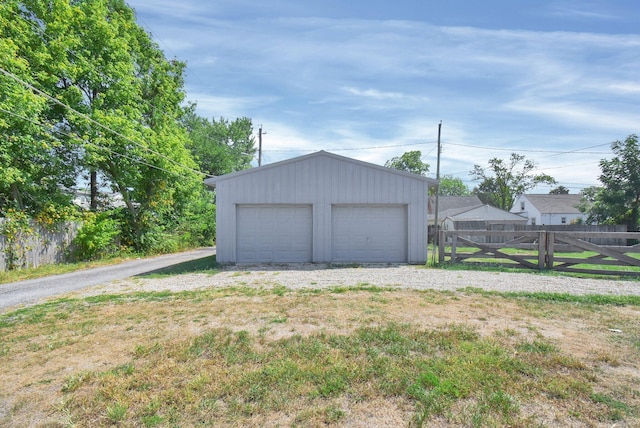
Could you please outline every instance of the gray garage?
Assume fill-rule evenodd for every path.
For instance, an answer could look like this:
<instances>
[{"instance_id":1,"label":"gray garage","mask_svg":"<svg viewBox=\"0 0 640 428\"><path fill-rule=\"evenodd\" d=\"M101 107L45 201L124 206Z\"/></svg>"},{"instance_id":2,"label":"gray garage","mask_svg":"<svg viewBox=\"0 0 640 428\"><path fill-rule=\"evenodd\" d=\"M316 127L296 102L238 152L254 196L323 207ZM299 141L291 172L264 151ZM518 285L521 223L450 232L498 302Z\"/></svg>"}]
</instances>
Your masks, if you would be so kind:
<instances>
[{"instance_id":1,"label":"gray garage","mask_svg":"<svg viewBox=\"0 0 640 428\"><path fill-rule=\"evenodd\" d=\"M431 179L320 151L312 154L226 175L208 179L204 182L215 189L217 208L217 261L224 263L304 262L423 263L427 260L427 204L428 186L436 183Z\"/></svg>"}]
</instances>

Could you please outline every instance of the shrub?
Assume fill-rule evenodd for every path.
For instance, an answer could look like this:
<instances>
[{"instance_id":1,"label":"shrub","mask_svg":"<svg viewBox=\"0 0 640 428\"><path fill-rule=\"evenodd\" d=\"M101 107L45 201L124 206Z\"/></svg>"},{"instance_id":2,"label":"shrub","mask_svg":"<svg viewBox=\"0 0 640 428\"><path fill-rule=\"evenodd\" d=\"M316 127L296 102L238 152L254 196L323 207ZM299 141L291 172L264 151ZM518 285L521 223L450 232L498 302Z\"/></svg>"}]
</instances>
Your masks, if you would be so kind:
<instances>
[{"instance_id":1,"label":"shrub","mask_svg":"<svg viewBox=\"0 0 640 428\"><path fill-rule=\"evenodd\" d=\"M106 256L114 253L117 249L116 238L120 234L119 226L117 221L109 217L109 213L98 213L88 212L84 214L83 224L73 242L73 258L77 260L90 260Z\"/></svg>"}]
</instances>

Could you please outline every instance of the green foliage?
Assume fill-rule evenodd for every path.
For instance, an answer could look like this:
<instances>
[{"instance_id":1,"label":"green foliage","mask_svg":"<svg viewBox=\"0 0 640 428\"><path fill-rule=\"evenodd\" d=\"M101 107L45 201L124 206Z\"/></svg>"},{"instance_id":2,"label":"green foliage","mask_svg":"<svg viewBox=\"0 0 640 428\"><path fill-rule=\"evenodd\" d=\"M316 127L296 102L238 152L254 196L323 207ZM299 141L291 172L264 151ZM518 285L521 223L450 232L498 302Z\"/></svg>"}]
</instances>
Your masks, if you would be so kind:
<instances>
[{"instance_id":1,"label":"green foliage","mask_svg":"<svg viewBox=\"0 0 640 428\"><path fill-rule=\"evenodd\" d=\"M0 235L4 236L5 244L5 261L7 270L12 270L20 268L24 266L26 262L26 254L29 249L28 245L29 239L35 235L35 231L31 224L30 219L25 212L12 209L8 209L5 214L5 218L0 220Z\"/></svg>"},{"instance_id":2,"label":"green foliage","mask_svg":"<svg viewBox=\"0 0 640 428\"><path fill-rule=\"evenodd\" d=\"M554 195L558 195L569 194L570 192L570 190L564 186L561 185L556 188L552 189L549 193L549 194Z\"/></svg>"},{"instance_id":3,"label":"green foliage","mask_svg":"<svg viewBox=\"0 0 640 428\"><path fill-rule=\"evenodd\" d=\"M182 122L187 130L189 138L187 146L198 162L199 169L209 175L217 176L249 168L256 151L251 119L245 117L237 119L231 122L223 118L210 120L195 115L195 104L191 104L185 111Z\"/></svg>"},{"instance_id":4,"label":"green foliage","mask_svg":"<svg viewBox=\"0 0 640 428\"><path fill-rule=\"evenodd\" d=\"M44 0L9 0L0 4L0 67L8 72L0 74L0 131L4 137L0 141L0 216L10 208L27 211L32 215L51 205L58 207L71 206L71 190L81 178L90 180L92 210L104 209L98 197L98 189L109 189L120 194L125 207L119 214L123 244L139 250L166 251L212 241L215 231L212 224L212 197L203 197L202 175L197 172L198 165L187 147L191 141L182 121L184 113L184 63L167 59L148 33L136 23L134 11L121 0L96 1ZM225 161L244 166L252 157L251 123L247 118L231 123L213 121L217 130L223 130L232 150ZM52 102L16 79L22 80L48 94L71 108Z\"/></svg>"},{"instance_id":5,"label":"green foliage","mask_svg":"<svg viewBox=\"0 0 640 428\"><path fill-rule=\"evenodd\" d=\"M38 225L50 231L55 231L59 225L66 222L77 221L79 218L79 211L76 206L70 205L57 206L50 203L43 207L42 210L37 213L34 218Z\"/></svg>"},{"instance_id":6,"label":"green foliage","mask_svg":"<svg viewBox=\"0 0 640 428\"><path fill-rule=\"evenodd\" d=\"M55 138L55 134L48 125L40 126L47 118L50 108L45 99L11 76L37 86L48 81L51 62L51 53L42 37L37 31L38 25L30 19L24 2L9 0L0 3L0 67L8 73L0 74L0 174L0 216L10 207L33 214L49 203L69 203L69 198L61 188L73 182L76 164L71 156L72 146Z\"/></svg>"},{"instance_id":7,"label":"green foliage","mask_svg":"<svg viewBox=\"0 0 640 428\"><path fill-rule=\"evenodd\" d=\"M429 169L429 164L422 162L421 157L422 156L421 151L409 151L398 157L394 157L386 162L384 166L387 167L415 174L425 176Z\"/></svg>"},{"instance_id":8,"label":"green foliage","mask_svg":"<svg viewBox=\"0 0 640 428\"><path fill-rule=\"evenodd\" d=\"M459 290L468 293L475 293L490 296L500 296L508 298L518 298L559 303L568 303L590 305L633 306L640 306L640 296L632 295L608 295L596 294L578 295L566 293L530 292L503 292L487 291L483 289L470 287Z\"/></svg>"},{"instance_id":9,"label":"green foliage","mask_svg":"<svg viewBox=\"0 0 640 428\"><path fill-rule=\"evenodd\" d=\"M481 182L473 191L483 202L505 210L510 210L517 196L522 195L539 184L555 184L557 180L546 174L531 174L537 164L516 153L512 153L508 161L497 158L489 159L489 168L484 168L480 165L474 165L474 169L470 173L473 179Z\"/></svg>"},{"instance_id":10,"label":"green foliage","mask_svg":"<svg viewBox=\"0 0 640 428\"><path fill-rule=\"evenodd\" d=\"M618 421L623 420L626 415L633 414L633 409L625 403L617 400L610 396L606 394L600 393L593 393L590 397L594 403L598 403L604 405L607 409L607 419L613 421Z\"/></svg>"},{"instance_id":11,"label":"green foliage","mask_svg":"<svg viewBox=\"0 0 640 428\"><path fill-rule=\"evenodd\" d=\"M440 179L439 190L439 196L467 196L471 195L471 191L469 189L463 182L459 177L455 177L451 175L446 175Z\"/></svg>"},{"instance_id":12,"label":"green foliage","mask_svg":"<svg viewBox=\"0 0 640 428\"><path fill-rule=\"evenodd\" d=\"M604 186L585 189L583 193L583 202L580 209L589 214L588 221L605 224L626 224L628 231L638 231L640 227L640 161L640 148L637 135L631 134L624 142L618 141L613 142L611 146L612 151L616 156L609 160L605 159L600 161L601 174L598 179Z\"/></svg>"},{"instance_id":13,"label":"green foliage","mask_svg":"<svg viewBox=\"0 0 640 428\"><path fill-rule=\"evenodd\" d=\"M77 260L90 260L106 256L114 253L118 249L115 239L120 233L117 221L109 217L109 213L102 213L98 214L90 212L86 212L83 219L83 224L74 240L72 244L74 249L73 254L73 258Z\"/></svg>"}]
</instances>

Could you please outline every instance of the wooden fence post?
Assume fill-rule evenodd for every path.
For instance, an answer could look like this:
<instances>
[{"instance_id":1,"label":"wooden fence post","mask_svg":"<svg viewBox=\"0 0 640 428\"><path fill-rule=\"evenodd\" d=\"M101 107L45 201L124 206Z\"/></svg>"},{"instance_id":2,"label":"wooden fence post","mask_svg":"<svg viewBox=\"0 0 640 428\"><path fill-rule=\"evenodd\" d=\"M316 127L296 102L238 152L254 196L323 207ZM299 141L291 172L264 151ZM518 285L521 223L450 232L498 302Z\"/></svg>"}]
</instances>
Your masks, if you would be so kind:
<instances>
[{"instance_id":1,"label":"wooden fence post","mask_svg":"<svg viewBox=\"0 0 640 428\"><path fill-rule=\"evenodd\" d=\"M540 231L538 234L538 269L543 270L545 266L546 257L547 243L547 233L544 231Z\"/></svg>"},{"instance_id":2,"label":"wooden fence post","mask_svg":"<svg viewBox=\"0 0 640 428\"><path fill-rule=\"evenodd\" d=\"M554 254L555 236L555 232L551 231L546 232L546 266L548 270L553 270L554 264Z\"/></svg>"},{"instance_id":3,"label":"wooden fence post","mask_svg":"<svg viewBox=\"0 0 640 428\"><path fill-rule=\"evenodd\" d=\"M458 233L456 230L456 232L452 237L452 244L450 257L450 261L455 264L456 258L457 245L458 237Z\"/></svg>"},{"instance_id":4,"label":"wooden fence post","mask_svg":"<svg viewBox=\"0 0 640 428\"><path fill-rule=\"evenodd\" d=\"M440 264L444 263L445 253L444 255L445 247L445 232L441 230L440 232L439 230L438 252L438 260Z\"/></svg>"}]
</instances>

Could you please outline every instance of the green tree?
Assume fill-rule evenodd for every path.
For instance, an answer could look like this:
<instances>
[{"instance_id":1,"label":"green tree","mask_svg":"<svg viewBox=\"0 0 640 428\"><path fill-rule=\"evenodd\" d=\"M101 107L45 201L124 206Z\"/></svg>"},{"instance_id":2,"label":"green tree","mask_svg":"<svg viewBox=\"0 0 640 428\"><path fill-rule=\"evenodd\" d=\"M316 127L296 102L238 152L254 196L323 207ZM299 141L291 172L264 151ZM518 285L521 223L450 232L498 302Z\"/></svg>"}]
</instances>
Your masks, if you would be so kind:
<instances>
[{"instance_id":1,"label":"green tree","mask_svg":"<svg viewBox=\"0 0 640 428\"><path fill-rule=\"evenodd\" d=\"M483 202L505 210L510 210L517 196L522 195L539 184L556 184L556 179L546 174L532 174L536 166L534 162L516 153L512 153L508 161L497 158L490 159L488 169L475 164L473 169L470 173L473 179L481 182L473 191Z\"/></svg>"},{"instance_id":2,"label":"green tree","mask_svg":"<svg viewBox=\"0 0 640 428\"><path fill-rule=\"evenodd\" d=\"M41 187L45 178L52 189L75 184L75 165L81 166L92 185L92 205L96 208L97 178L100 177L102 188L119 192L126 207L117 216L123 234L121 242L142 250L173 247L176 241L168 238L178 231L202 228L191 225L194 216L211 211L211 197L203 194L202 177L187 146L189 139L181 121L184 110L184 63L168 60L146 32L136 24L134 11L122 0L10 0L1 5L3 38L0 42L1 59L26 78L28 82L52 95L59 103L44 99L19 83L2 79L0 91L11 94L0 98L7 110L22 103L22 109L12 109L45 126L44 134L30 121L2 122L3 140L0 156L6 180L0 186L3 201L20 203L26 190ZM13 147L22 147L23 154ZM23 161L30 158L32 166Z\"/></svg>"},{"instance_id":3,"label":"green tree","mask_svg":"<svg viewBox=\"0 0 640 428\"><path fill-rule=\"evenodd\" d=\"M384 166L387 167L415 174L425 176L429 170L429 163L422 162L421 157L422 156L421 151L409 151L398 157L394 157L387 161Z\"/></svg>"},{"instance_id":4,"label":"green tree","mask_svg":"<svg viewBox=\"0 0 640 428\"><path fill-rule=\"evenodd\" d=\"M588 218L589 222L612 224L625 224L629 231L638 231L640 226L640 149L637 135L631 134L624 142L616 141L611 144L612 151L615 155L611 160L604 159L600 161L601 173L598 180L604 185L600 188L592 188L583 190L583 200L590 203L584 204L582 209L589 214Z\"/></svg>"},{"instance_id":5,"label":"green tree","mask_svg":"<svg viewBox=\"0 0 640 428\"><path fill-rule=\"evenodd\" d=\"M549 192L549 194L554 195L563 195L570 194L570 190L564 186L561 185L553 189Z\"/></svg>"},{"instance_id":6,"label":"green tree","mask_svg":"<svg viewBox=\"0 0 640 428\"><path fill-rule=\"evenodd\" d=\"M71 198L63 189L72 186L75 180L75 163L72 153L73 149L54 132L47 119L50 109L46 99L36 93L26 85L39 86L40 82L49 78L47 69L53 61L50 51L44 43L35 23L31 21L30 14L23 6L22 2L7 0L0 4L0 93L0 216L10 208L34 214L53 204L57 206L68 204Z\"/></svg>"},{"instance_id":7,"label":"green tree","mask_svg":"<svg viewBox=\"0 0 640 428\"><path fill-rule=\"evenodd\" d=\"M236 119L231 122L223 118L210 120L198 116L195 112L195 104L191 104L183 117L182 121L187 130L189 138L188 147L198 163L200 170L209 175L217 176L249 168L256 151L251 119L245 117Z\"/></svg>"},{"instance_id":8,"label":"green tree","mask_svg":"<svg viewBox=\"0 0 640 428\"><path fill-rule=\"evenodd\" d=\"M471 192L467 186L463 182L459 177L455 177L451 175L446 175L440 179L439 192L440 196L466 196L471 195Z\"/></svg>"}]
</instances>

